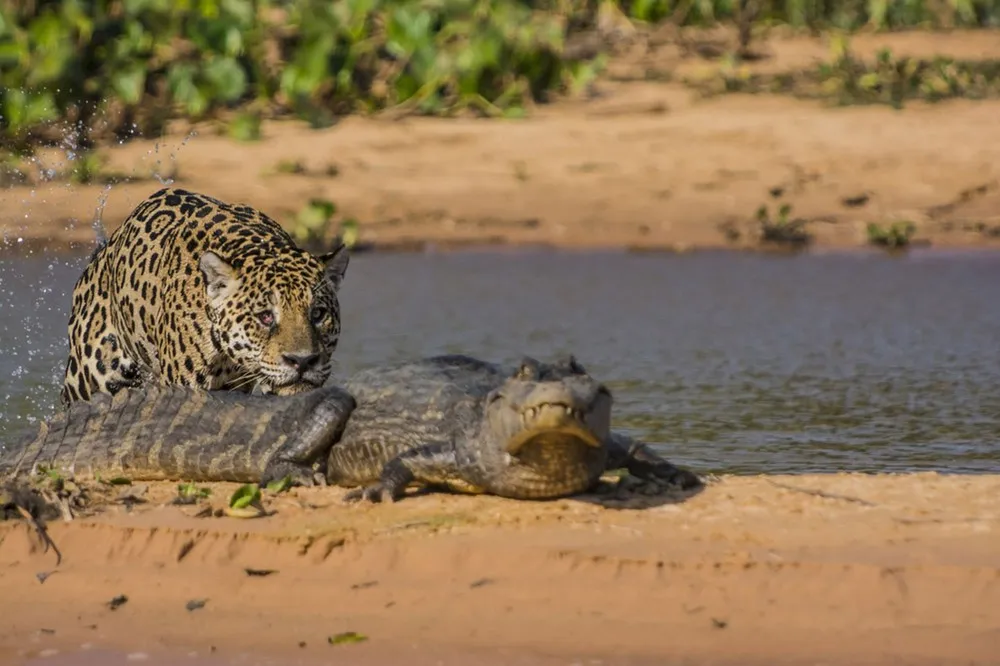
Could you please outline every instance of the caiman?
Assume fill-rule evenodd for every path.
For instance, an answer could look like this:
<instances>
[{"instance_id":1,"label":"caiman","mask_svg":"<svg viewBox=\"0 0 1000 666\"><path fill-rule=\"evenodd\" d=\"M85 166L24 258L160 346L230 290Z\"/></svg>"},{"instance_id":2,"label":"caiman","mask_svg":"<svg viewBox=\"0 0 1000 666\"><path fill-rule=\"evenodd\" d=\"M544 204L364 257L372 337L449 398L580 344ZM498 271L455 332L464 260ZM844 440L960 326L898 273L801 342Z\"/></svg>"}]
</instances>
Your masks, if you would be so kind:
<instances>
[{"instance_id":1,"label":"caiman","mask_svg":"<svg viewBox=\"0 0 1000 666\"><path fill-rule=\"evenodd\" d=\"M487 493L518 499L547 499L576 494L592 488L605 470L623 468L639 478L654 479L682 489L696 488L703 482L695 475L671 464L642 443L610 430L613 395L571 356L546 364L526 356L517 367L509 368L463 355L448 355L366 369L349 376L341 387L325 387L290 396L259 396L172 386L148 386L76 403L44 425L22 445L0 456L0 476L13 477L45 468L79 477L99 474L141 480L267 482L289 476L297 485L313 485L314 480L354 488L345 500L398 500L409 486L442 487L464 493Z\"/></svg>"}]
</instances>

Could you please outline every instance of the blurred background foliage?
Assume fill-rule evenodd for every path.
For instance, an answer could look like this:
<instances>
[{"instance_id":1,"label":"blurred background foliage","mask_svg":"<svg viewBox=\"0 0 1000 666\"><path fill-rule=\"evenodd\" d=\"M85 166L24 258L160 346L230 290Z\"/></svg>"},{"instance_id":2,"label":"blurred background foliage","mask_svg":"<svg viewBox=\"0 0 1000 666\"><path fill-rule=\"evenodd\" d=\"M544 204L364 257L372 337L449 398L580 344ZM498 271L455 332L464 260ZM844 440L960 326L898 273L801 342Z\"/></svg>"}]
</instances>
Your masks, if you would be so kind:
<instances>
[{"instance_id":1,"label":"blurred background foliage","mask_svg":"<svg viewBox=\"0 0 1000 666\"><path fill-rule=\"evenodd\" d=\"M575 35L601 32L601 17L609 14L647 23L669 21L684 27L752 20L755 24L843 30L991 26L1000 24L1000 0L553 0L151 0L0 0L0 148L25 152L36 144L66 140L66 127L73 127L81 150L99 141L158 133L170 118L181 116L194 120L229 113L231 134L242 139L258 135L261 118L293 114L321 128L340 114L394 109L402 112L441 115L472 109L483 114L512 117L551 94L580 88L594 78L603 64L602 46L582 52L566 47Z\"/></svg>"}]
</instances>

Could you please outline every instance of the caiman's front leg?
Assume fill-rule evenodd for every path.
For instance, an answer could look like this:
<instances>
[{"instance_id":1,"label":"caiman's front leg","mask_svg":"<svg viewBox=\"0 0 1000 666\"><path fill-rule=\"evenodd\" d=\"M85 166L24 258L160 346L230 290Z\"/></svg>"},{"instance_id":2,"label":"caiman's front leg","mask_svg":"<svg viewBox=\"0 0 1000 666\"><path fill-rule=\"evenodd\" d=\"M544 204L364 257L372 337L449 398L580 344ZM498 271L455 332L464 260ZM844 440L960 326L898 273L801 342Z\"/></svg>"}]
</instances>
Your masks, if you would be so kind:
<instances>
[{"instance_id":1,"label":"caiman's front leg","mask_svg":"<svg viewBox=\"0 0 1000 666\"><path fill-rule=\"evenodd\" d=\"M374 502L386 501L394 502L402 497L407 487L413 483L446 486L471 492L478 491L461 478L454 448L451 444L438 443L426 445L406 451L388 462L382 469L379 481L373 484L356 488L345 495L344 500L348 502L363 500Z\"/></svg>"},{"instance_id":2,"label":"caiman's front leg","mask_svg":"<svg viewBox=\"0 0 1000 666\"><path fill-rule=\"evenodd\" d=\"M264 486L273 481L290 475L293 485L311 486L315 484L312 466L315 461L328 452L330 448L338 441L356 405L355 398L341 387L326 387L315 390L324 392L321 399L301 425L295 429L295 435L269 459L259 485Z\"/></svg>"},{"instance_id":3,"label":"caiman's front leg","mask_svg":"<svg viewBox=\"0 0 1000 666\"><path fill-rule=\"evenodd\" d=\"M692 472L677 467L654 452L648 445L618 433L611 433L608 440L609 453L606 469L626 468L631 475L644 480L664 481L683 490L695 489L703 485L702 480Z\"/></svg>"}]
</instances>

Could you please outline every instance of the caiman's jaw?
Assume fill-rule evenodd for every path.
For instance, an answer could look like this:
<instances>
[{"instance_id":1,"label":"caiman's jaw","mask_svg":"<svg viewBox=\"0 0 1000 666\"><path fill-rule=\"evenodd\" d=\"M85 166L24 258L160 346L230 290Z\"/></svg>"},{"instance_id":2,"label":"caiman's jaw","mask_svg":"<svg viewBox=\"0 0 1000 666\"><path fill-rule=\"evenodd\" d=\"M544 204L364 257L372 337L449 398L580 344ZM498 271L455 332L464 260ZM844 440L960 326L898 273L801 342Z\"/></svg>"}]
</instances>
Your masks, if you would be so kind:
<instances>
[{"instance_id":1,"label":"caiman's jaw","mask_svg":"<svg viewBox=\"0 0 1000 666\"><path fill-rule=\"evenodd\" d=\"M566 443L574 441L590 447L600 447L608 433L610 418L610 397L605 393L598 393L590 404L584 405L572 402L543 402L525 407L519 413L520 427L506 440L506 452L515 457L528 443L536 443L560 441Z\"/></svg>"}]
</instances>

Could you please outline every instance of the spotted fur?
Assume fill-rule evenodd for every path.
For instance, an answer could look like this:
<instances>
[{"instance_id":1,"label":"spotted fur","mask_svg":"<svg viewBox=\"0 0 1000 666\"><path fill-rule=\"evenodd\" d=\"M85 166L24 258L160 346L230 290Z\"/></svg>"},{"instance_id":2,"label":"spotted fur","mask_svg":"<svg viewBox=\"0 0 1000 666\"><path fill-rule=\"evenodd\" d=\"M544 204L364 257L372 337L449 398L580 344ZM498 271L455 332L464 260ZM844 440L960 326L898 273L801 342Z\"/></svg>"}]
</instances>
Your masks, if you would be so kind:
<instances>
[{"instance_id":1,"label":"spotted fur","mask_svg":"<svg viewBox=\"0 0 1000 666\"><path fill-rule=\"evenodd\" d=\"M341 327L338 293L350 258L344 245L317 257L297 247L290 235L269 217L247 205L231 205L201 194L165 187L141 202L119 228L96 250L74 288L69 326L69 352L61 398L65 404L149 382L213 389L249 391L256 385L269 392L291 394L324 383L330 374L332 356L338 344Z\"/></svg>"}]
</instances>

